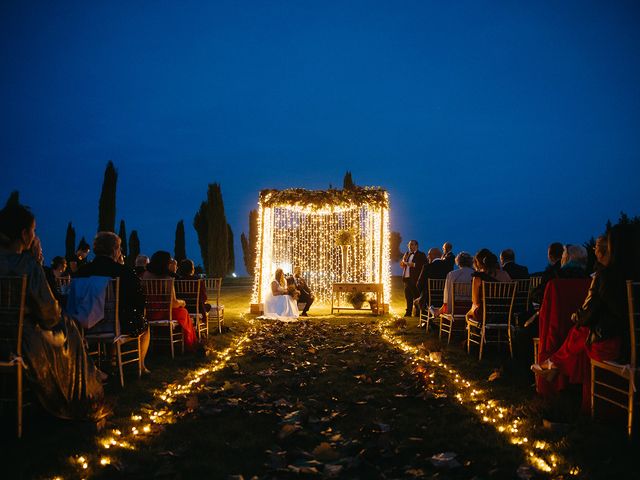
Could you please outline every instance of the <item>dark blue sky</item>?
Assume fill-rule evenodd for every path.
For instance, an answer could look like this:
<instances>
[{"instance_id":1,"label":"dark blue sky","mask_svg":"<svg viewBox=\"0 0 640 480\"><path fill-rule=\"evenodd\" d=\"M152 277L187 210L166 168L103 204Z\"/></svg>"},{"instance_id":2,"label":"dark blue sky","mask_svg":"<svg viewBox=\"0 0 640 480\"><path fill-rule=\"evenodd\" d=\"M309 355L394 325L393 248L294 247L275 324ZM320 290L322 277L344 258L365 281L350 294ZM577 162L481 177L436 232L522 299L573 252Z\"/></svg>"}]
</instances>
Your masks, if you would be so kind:
<instances>
[{"instance_id":1,"label":"dark blue sky","mask_svg":"<svg viewBox=\"0 0 640 480\"><path fill-rule=\"evenodd\" d=\"M117 218L139 231L143 253L172 248L176 222L185 219L188 255L200 260L192 219L211 181L222 184L227 216L236 236L237 272L244 274L239 239L261 188L323 188L341 185L344 171L351 170L357 184L384 186L391 192L392 228L428 247L450 239L456 250L515 248L518 260L535 270L544 267L548 242L580 243L601 232L607 219L616 220L620 211L640 215L640 27L640 10L634 2L372 2L360 2L239 1L208 2L124 2L119 8L110 2L2 2L0 9L0 41L2 53L0 143L2 196L17 188L36 214L47 260L63 252L66 223L72 221L79 236L93 237L97 224L97 205L105 164L112 159L118 170Z\"/></svg>"}]
</instances>

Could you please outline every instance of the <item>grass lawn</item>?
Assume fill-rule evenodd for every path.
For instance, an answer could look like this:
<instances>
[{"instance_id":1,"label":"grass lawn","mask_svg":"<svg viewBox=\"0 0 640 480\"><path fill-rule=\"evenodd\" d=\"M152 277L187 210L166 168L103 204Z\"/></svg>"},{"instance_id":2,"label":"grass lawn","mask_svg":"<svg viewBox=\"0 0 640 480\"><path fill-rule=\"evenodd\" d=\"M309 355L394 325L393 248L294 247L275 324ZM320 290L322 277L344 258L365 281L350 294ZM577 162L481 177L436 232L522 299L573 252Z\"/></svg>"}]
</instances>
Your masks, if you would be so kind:
<instances>
[{"instance_id":1,"label":"grass lawn","mask_svg":"<svg viewBox=\"0 0 640 480\"><path fill-rule=\"evenodd\" d=\"M164 352L153 353L148 363L153 373L138 381L128 374L124 391L110 386L110 396L115 400L114 414L105 430L95 434L90 426L53 420L34 407L26 412L25 439L13 442L11 418L3 414L3 464L8 478L87 478L228 478L424 478L632 478L632 455L639 447L626 441L623 423L614 428L571 414L565 432L542 429L542 417L549 411L534 394L531 378L486 380L492 371L503 363L503 353L490 349L482 362L466 354L457 341L444 348L435 335L416 328L415 322L395 322L392 317L342 314L331 316L328 308L312 308L310 320L291 324L257 321L247 313L251 286L239 280L225 284L222 295L229 332L211 337L207 345L208 356L182 356L173 361ZM554 469L549 475L530 468L531 453ZM401 285L395 284L392 311L404 312ZM421 359L438 350L446 367ZM568 395L566 409L571 413L577 398ZM503 416L495 424L491 420L498 412Z\"/></svg>"}]
</instances>

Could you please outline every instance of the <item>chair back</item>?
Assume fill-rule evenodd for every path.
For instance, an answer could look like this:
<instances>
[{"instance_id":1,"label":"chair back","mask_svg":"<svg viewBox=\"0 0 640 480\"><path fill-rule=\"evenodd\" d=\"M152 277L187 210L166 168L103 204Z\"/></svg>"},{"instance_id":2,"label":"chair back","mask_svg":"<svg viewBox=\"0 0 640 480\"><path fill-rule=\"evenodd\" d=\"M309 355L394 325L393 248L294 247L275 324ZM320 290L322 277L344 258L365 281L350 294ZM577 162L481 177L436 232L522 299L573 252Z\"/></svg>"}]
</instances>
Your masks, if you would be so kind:
<instances>
[{"instance_id":1,"label":"chair back","mask_svg":"<svg viewBox=\"0 0 640 480\"><path fill-rule=\"evenodd\" d=\"M174 278L167 279L143 279L141 281L145 295L145 304L146 318L149 320L172 320L172 303L174 287Z\"/></svg>"},{"instance_id":2,"label":"chair back","mask_svg":"<svg viewBox=\"0 0 640 480\"><path fill-rule=\"evenodd\" d=\"M628 308L629 312L630 332L631 347L630 356L630 364L632 368L638 368L638 360L637 355L640 348L640 313L639 309L640 305L640 282L633 282L628 279L627 284Z\"/></svg>"},{"instance_id":3,"label":"chair back","mask_svg":"<svg viewBox=\"0 0 640 480\"><path fill-rule=\"evenodd\" d=\"M21 356L23 324L24 320L26 293L27 275L20 276L4 276L0 277L0 350L1 360L10 360L12 356Z\"/></svg>"},{"instance_id":4,"label":"chair back","mask_svg":"<svg viewBox=\"0 0 640 480\"><path fill-rule=\"evenodd\" d=\"M524 312L529 310L529 301L531 286L531 278L521 279L515 280L516 284L514 301L513 310L514 313L519 313Z\"/></svg>"},{"instance_id":5,"label":"chair back","mask_svg":"<svg viewBox=\"0 0 640 480\"><path fill-rule=\"evenodd\" d=\"M103 322L107 325L112 325L116 337L120 336L119 306L120 278L115 278L108 282L105 298L104 317Z\"/></svg>"},{"instance_id":6,"label":"chair back","mask_svg":"<svg viewBox=\"0 0 640 480\"><path fill-rule=\"evenodd\" d=\"M510 326L517 284L515 281L507 282L490 282L482 281L483 318L484 323L494 325L498 324Z\"/></svg>"},{"instance_id":7,"label":"chair back","mask_svg":"<svg viewBox=\"0 0 640 480\"><path fill-rule=\"evenodd\" d=\"M454 282L452 286L450 312L455 316L464 316L471 307L472 303L472 284L469 282Z\"/></svg>"},{"instance_id":8,"label":"chair back","mask_svg":"<svg viewBox=\"0 0 640 480\"><path fill-rule=\"evenodd\" d=\"M428 301L427 306L441 306L444 300L445 279L438 279L428 278Z\"/></svg>"},{"instance_id":9,"label":"chair back","mask_svg":"<svg viewBox=\"0 0 640 480\"><path fill-rule=\"evenodd\" d=\"M201 280L196 279L194 280L176 280L174 284L177 297L185 301L187 310L192 314L198 315L200 312L200 296Z\"/></svg>"},{"instance_id":10,"label":"chair back","mask_svg":"<svg viewBox=\"0 0 640 480\"><path fill-rule=\"evenodd\" d=\"M542 276L532 276L528 279L530 280L529 293L528 300L528 304L532 304L532 295L534 290L541 285L542 281Z\"/></svg>"},{"instance_id":11,"label":"chair back","mask_svg":"<svg viewBox=\"0 0 640 480\"><path fill-rule=\"evenodd\" d=\"M206 291L208 301L217 305L219 305L220 301L220 294L222 282L222 278L205 278L204 280Z\"/></svg>"},{"instance_id":12,"label":"chair back","mask_svg":"<svg viewBox=\"0 0 640 480\"><path fill-rule=\"evenodd\" d=\"M55 277L55 283L58 293L64 296L68 295L71 282L71 278L70 276L66 276L64 277Z\"/></svg>"}]
</instances>

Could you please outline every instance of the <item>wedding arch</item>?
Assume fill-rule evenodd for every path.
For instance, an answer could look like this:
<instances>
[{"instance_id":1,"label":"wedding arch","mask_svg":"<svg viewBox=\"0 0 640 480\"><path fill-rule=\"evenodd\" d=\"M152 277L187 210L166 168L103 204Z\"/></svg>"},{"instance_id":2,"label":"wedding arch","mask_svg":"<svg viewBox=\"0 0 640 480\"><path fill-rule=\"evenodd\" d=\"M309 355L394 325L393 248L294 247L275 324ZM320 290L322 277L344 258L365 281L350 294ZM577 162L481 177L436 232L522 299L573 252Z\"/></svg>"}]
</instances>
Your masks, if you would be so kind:
<instances>
[{"instance_id":1,"label":"wedding arch","mask_svg":"<svg viewBox=\"0 0 640 480\"><path fill-rule=\"evenodd\" d=\"M383 284L385 302L389 302L390 296L389 200L387 191L378 187L355 187L350 189L308 190L304 189L262 190L259 195L258 226L258 236L254 285L252 299L252 311L260 311L276 269L281 268L287 273L292 273L296 265L300 267L316 298L317 303L326 304L331 302L332 288L334 282L377 283Z\"/></svg>"}]
</instances>

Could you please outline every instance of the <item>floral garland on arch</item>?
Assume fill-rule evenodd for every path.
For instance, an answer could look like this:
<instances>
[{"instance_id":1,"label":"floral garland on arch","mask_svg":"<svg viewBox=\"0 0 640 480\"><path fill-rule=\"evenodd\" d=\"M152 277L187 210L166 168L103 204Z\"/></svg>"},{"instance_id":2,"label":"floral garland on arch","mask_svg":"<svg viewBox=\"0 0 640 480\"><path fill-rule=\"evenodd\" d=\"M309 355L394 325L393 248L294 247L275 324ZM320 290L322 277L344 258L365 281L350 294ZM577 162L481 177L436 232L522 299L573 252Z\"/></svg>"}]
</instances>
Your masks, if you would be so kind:
<instances>
[{"instance_id":1,"label":"floral garland on arch","mask_svg":"<svg viewBox=\"0 0 640 480\"><path fill-rule=\"evenodd\" d=\"M262 190L259 197L260 203L263 207L295 207L303 209L317 210L366 205L379 208L388 208L389 204L387 191L380 187L356 187L349 189L310 190L299 188L282 190L268 189Z\"/></svg>"}]
</instances>

